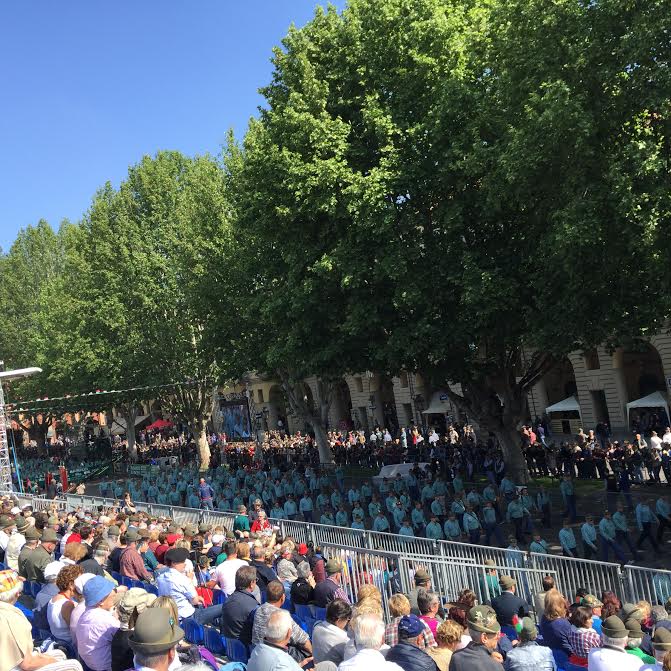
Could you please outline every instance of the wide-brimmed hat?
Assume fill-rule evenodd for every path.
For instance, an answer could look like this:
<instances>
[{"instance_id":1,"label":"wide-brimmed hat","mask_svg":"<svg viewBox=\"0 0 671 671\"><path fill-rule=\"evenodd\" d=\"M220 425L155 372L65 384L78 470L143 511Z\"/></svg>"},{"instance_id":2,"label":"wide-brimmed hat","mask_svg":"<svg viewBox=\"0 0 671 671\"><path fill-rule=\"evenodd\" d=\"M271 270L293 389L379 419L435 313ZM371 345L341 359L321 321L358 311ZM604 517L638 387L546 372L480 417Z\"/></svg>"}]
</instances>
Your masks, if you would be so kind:
<instances>
[{"instance_id":1,"label":"wide-brimmed hat","mask_svg":"<svg viewBox=\"0 0 671 671\"><path fill-rule=\"evenodd\" d=\"M125 533L125 538L126 542L135 542L140 538L140 534L134 529L130 529Z\"/></svg>"},{"instance_id":2,"label":"wide-brimmed hat","mask_svg":"<svg viewBox=\"0 0 671 671\"><path fill-rule=\"evenodd\" d=\"M58 536L54 530L50 528L45 528L42 533L41 540L42 543L46 542L50 542L57 543L59 540Z\"/></svg>"},{"instance_id":3,"label":"wide-brimmed hat","mask_svg":"<svg viewBox=\"0 0 671 671\"><path fill-rule=\"evenodd\" d=\"M28 521L23 517L18 517L16 521L16 525L17 529L20 533L23 533L30 525Z\"/></svg>"},{"instance_id":4,"label":"wide-brimmed hat","mask_svg":"<svg viewBox=\"0 0 671 671\"><path fill-rule=\"evenodd\" d=\"M168 609L159 608L142 611L138 617L133 631L129 637L129 645L134 651L147 654L156 654L168 651L177 645L184 637L184 632L179 626Z\"/></svg>"},{"instance_id":5,"label":"wide-brimmed hat","mask_svg":"<svg viewBox=\"0 0 671 671\"><path fill-rule=\"evenodd\" d=\"M103 601L110 593L116 589L116 585L108 579L97 575L96 577L88 581L84 587L83 594L85 600L85 604L87 608L95 606Z\"/></svg>"},{"instance_id":6,"label":"wide-brimmed hat","mask_svg":"<svg viewBox=\"0 0 671 671\"><path fill-rule=\"evenodd\" d=\"M414 577L414 581L416 585L425 584L431 581L431 576L426 569L420 568L415 571Z\"/></svg>"},{"instance_id":7,"label":"wide-brimmed hat","mask_svg":"<svg viewBox=\"0 0 671 671\"><path fill-rule=\"evenodd\" d=\"M535 624L532 619L528 617L524 617L522 620L521 627L520 636L528 640L533 640L537 639L538 631Z\"/></svg>"},{"instance_id":8,"label":"wide-brimmed hat","mask_svg":"<svg viewBox=\"0 0 671 671\"><path fill-rule=\"evenodd\" d=\"M148 592L142 588L133 587L124 592L116 606L117 610L120 614L130 616L137 607L138 613L140 613L150 606L157 597L153 594Z\"/></svg>"},{"instance_id":9,"label":"wide-brimmed hat","mask_svg":"<svg viewBox=\"0 0 671 671\"><path fill-rule=\"evenodd\" d=\"M468 613L468 623L469 629L479 632L490 634L500 633L501 627L497 619L496 612L489 606L483 605L471 608Z\"/></svg>"},{"instance_id":10,"label":"wide-brimmed hat","mask_svg":"<svg viewBox=\"0 0 671 671\"><path fill-rule=\"evenodd\" d=\"M340 561L336 558L332 556L325 564L325 570L328 575L336 574L341 572L342 568Z\"/></svg>"},{"instance_id":11,"label":"wide-brimmed hat","mask_svg":"<svg viewBox=\"0 0 671 671\"><path fill-rule=\"evenodd\" d=\"M591 594L583 596L580 602L582 606L586 606L594 608L602 607L603 603L595 596Z\"/></svg>"},{"instance_id":12,"label":"wide-brimmed hat","mask_svg":"<svg viewBox=\"0 0 671 671\"><path fill-rule=\"evenodd\" d=\"M635 619L629 619L624 622L625 626L629 633L629 637L634 638L642 638L644 633L641 627L641 623Z\"/></svg>"},{"instance_id":13,"label":"wide-brimmed hat","mask_svg":"<svg viewBox=\"0 0 671 671\"><path fill-rule=\"evenodd\" d=\"M508 590L516 586L516 581L510 576L504 575L500 577L499 582L500 587L504 590Z\"/></svg>"},{"instance_id":14,"label":"wide-brimmed hat","mask_svg":"<svg viewBox=\"0 0 671 671\"><path fill-rule=\"evenodd\" d=\"M613 615L602 622L602 632L606 637L619 639L629 637L629 631L622 620L617 616Z\"/></svg>"},{"instance_id":15,"label":"wide-brimmed hat","mask_svg":"<svg viewBox=\"0 0 671 671\"><path fill-rule=\"evenodd\" d=\"M118 526L114 525L113 525L108 528L107 533L108 536L119 537L120 535L120 530Z\"/></svg>"},{"instance_id":16,"label":"wide-brimmed hat","mask_svg":"<svg viewBox=\"0 0 671 671\"><path fill-rule=\"evenodd\" d=\"M30 524L23 534L27 541L32 540L38 540L41 538L41 534L39 530Z\"/></svg>"},{"instance_id":17,"label":"wide-brimmed hat","mask_svg":"<svg viewBox=\"0 0 671 671\"><path fill-rule=\"evenodd\" d=\"M652 648L660 650L671 650L671 630L661 627L655 628L655 632L652 638Z\"/></svg>"}]
</instances>

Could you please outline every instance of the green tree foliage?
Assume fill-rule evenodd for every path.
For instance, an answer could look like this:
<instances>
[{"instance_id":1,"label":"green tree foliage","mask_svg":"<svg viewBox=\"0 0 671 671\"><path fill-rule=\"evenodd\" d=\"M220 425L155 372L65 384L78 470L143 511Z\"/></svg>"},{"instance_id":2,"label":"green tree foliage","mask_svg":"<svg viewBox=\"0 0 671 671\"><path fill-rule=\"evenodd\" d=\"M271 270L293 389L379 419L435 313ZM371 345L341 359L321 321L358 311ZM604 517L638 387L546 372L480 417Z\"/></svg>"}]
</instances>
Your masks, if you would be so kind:
<instances>
[{"instance_id":1,"label":"green tree foliage","mask_svg":"<svg viewBox=\"0 0 671 671\"><path fill-rule=\"evenodd\" d=\"M267 361L302 361L318 373L320 360L345 367L365 361L371 370L419 370L435 384L460 383L461 393L450 391L452 399L502 442L510 468L521 479L527 475L515 429L526 416L525 393L564 353L606 340L639 335L661 324L669 309L665 297L653 289L664 271L659 252L662 224L668 221L668 44L663 2L646 3L515 0L459 3L442 0L353 0L341 15L330 7L301 30L292 29L275 53L273 82L263 91L268 105L248 133L231 175L237 186L236 222L259 248L253 267L265 266L257 284L259 321L275 334ZM312 337L313 315L325 329Z\"/></svg>"}]
</instances>

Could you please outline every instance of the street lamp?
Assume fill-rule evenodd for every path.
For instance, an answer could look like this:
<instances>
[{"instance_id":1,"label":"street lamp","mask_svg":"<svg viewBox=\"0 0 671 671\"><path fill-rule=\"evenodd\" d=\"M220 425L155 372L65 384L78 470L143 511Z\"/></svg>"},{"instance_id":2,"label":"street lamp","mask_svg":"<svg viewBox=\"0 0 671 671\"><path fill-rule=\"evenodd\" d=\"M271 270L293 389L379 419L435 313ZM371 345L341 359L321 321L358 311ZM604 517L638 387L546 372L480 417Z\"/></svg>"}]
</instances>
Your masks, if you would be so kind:
<instances>
[{"instance_id":1,"label":"street lamp","mask_svg":"<svg viewBox=\"0 0 671 671\"><path fill-rule=\"evenodd\" d=\"M7 371L0 371L0 489L4 492L9 492L13 491L12 475L7 437L7 432L5 406L3 387L3 382L26 377L42 372L42 369L37 367L32 367L28 368ZM0 362L0 368L4 366L4 362Z\"/></svg>"}]
</instances>

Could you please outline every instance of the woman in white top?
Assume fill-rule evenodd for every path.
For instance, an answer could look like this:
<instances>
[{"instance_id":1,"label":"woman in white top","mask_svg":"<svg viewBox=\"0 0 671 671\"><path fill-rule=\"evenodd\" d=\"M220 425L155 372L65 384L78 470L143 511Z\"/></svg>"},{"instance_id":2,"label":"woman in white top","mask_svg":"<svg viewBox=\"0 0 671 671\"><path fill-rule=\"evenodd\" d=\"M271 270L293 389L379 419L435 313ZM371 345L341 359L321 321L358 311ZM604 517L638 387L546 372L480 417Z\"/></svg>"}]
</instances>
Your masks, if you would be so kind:
<instances>
[{"instance_id":1,"label":"woman in white top","mask_svg":"<svg viewBox=\"0 0 671 671\"><path fill-rule=\"evenodd\" d=\"M57 639L69 643L73 643L70 631L70 617L76 604L76 594L75 581L83 572L80 565L66 565L60 571L55 582L59 591L49 602L47 608L47 617L52 635Z\"/></svg>"}]
</instances>

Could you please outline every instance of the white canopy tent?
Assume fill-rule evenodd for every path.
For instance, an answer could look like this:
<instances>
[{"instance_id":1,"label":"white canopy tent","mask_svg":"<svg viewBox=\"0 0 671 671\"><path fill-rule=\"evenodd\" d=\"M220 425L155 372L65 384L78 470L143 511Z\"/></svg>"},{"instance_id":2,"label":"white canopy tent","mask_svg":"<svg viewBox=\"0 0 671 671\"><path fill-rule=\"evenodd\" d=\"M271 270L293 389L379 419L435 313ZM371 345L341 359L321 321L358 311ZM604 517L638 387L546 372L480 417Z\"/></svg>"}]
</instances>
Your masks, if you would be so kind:
<instances>
[{"instance_id":1,"label":"white canopy tent","mask_svg":"<svg viewBox=\"0 0 671 671\"><path fill-rule=\"evenodd\" d=\"M428 408L422 411L422 415L435 414L450 414L452 410L446 392L435 391L432 396Z\"/></svg>"},{"instance_id":2,"label":"white canopy tent","mask_svg":"<svg viewBox=\"0 0 671 671\"><path fill-rule=\"evenodd\" d=\"M580 406L575 396L571 396L550 406L546 407L545 411L546 413L563 412L577 412L581 415L581 411Z\"/></svg>"},{"instance_id":3,"label":"white canopy tent","mask_svg":"<svg viewBox=\"0 0 671 671\"><path fill-rule=\"evenodd\" d=\"M627 412L627 416L628 424L631 410L638 408L664 408L669 418L669 405L665 394L657 391L646 396L628 403L626 404Z\"/></svg>"}]
</instances>

